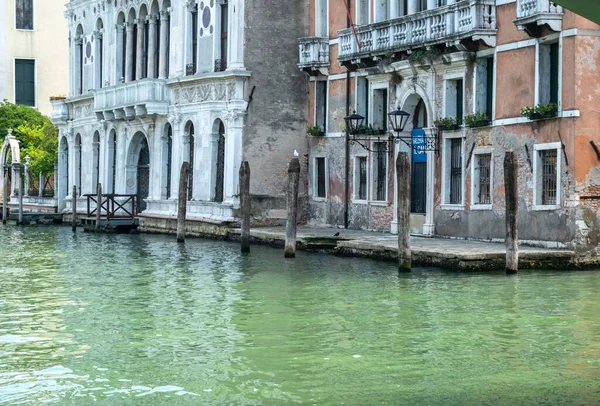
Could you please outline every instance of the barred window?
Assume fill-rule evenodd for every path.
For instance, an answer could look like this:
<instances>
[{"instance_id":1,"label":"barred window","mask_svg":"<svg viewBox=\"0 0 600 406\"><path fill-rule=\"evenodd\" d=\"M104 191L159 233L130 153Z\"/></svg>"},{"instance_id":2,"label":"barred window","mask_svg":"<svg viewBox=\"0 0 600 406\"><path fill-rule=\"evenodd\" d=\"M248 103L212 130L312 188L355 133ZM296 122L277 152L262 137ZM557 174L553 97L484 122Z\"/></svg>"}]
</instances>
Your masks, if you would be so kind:
<instances>
[{"instance_id":1,"label":"barred window","mask_svg":"<svg viewBox=\"0 0 600 406\"><path fill-rule=\"evenodd\" d=\"M367 157L356 157L356 175L355 173L356 180L356 185L357 191L355 197L360 200L367 200Z\"/></svg>"},{"instance_id":2,"label":"barred window","mask_svg":"<svg viewBox=\"0 0 600 406\"><path fill-rule=\"evenodd\" d=\"M482 154L477 156L478 180L477 204L491 204L491 196L490 192L491 184L491 154Z\"/></svg>"},{"instance_id":3,"label":"barred window","mask_svg":"<svg viewBox=\"0 0 600 406\"><path fill-rule=\"evenodd\" d=\"M16 22L16 29L33 30L33 0L15 0Z\"/></svg>"},{"instance_id":4,"label":"barred window","mask_svg":"<svg viewBox=\"0 0 600 406\"><path fill-rule=\"evenodd\" d=\"M326 158L322 157L315 158L316 164L316 197L321 198L326 198L326 174L325 159Z\"/></svg>"},{"instance_id":5,"label":"barred window","mask_svg":"<svg viewBox=\"0 0 600 406\"><path fill-rule=\"evenodd\" d=\"M449 204L462 204L462 138L451 139L450 152L450 189Z\"/></svg>"},{"instance_id":6,"label":"barred window","mask_svg":"<svg viewBox=\"0 0 600 406\"><path fill-rule=\"evenodd\" d=\"M542 179L541 202L542 205L557 205L557 149L548 149L539 151L542 168Z\"/></svg>"},{"instance_id":7,"label":"barred window","mask_svg":"<svg viewBox=\"0 0 600 406\"><path fill-rule=\"evenodd\" d=\"M374 178L374 191L375 193L374 200L381 201L386 201L387 199L386 193L387 181L387 155L386 142L376 142L374 145L375 154L374 159L374 171L375 169Z\"/></svg>"}]
</instances>

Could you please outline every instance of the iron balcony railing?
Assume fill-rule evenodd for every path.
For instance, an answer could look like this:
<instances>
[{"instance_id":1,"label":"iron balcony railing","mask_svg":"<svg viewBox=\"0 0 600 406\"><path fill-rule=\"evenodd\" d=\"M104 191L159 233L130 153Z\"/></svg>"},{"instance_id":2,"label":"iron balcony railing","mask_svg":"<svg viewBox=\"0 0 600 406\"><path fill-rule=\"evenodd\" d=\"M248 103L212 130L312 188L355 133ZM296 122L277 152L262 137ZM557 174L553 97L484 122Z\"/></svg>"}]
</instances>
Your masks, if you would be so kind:
<instances>
[{"instance_id":1,"label":"iron balcony railing","mask_svg":"<svg viewBox=\"0 0 600 406\"><path fill-rule=\"evenodd\" d=\"M464 39L482 40L489 46L495 46L497 29L496 24L496 9L494 0L464 0L453 4L381 22L356 27L356 37L354 30L350 28L338 31L339 43L339 54L338 58L341 62L362 58L428 46L442 43L446 44Z\"/></svg>"}]
</instances>

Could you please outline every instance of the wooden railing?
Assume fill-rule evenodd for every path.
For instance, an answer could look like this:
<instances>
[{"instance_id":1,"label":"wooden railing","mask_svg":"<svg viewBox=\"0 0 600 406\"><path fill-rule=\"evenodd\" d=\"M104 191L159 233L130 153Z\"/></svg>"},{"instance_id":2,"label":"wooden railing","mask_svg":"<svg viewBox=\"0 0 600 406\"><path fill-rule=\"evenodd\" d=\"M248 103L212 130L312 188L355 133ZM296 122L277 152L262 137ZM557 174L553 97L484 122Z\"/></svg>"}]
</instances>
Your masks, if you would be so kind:
<instances>
[{"instance_id":1,"label":"wooden railing","mask_svg":"<svg viewBox=\"0 0 600 406\"><path fill-rule=\"evenodd\" d=\"M97 194L86 194L82 196L87 197L87 216L89 217L97 215L96 214L99 207L102 215L105 215L108 222L111 218L130 218L134 221L136 213L136 195L132 194L102 194L100 204L98 204Z\"/></svg>"}]
</instances>

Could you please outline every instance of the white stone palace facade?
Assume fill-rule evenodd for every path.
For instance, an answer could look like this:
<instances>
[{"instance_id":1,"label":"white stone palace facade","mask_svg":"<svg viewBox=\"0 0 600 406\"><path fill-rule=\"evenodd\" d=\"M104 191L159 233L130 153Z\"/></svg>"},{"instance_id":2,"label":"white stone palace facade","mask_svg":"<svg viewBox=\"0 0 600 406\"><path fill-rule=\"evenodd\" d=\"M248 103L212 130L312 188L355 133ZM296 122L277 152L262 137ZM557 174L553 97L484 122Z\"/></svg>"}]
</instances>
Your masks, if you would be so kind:
<instances>
[{"instance_id":1,"label":"white stone palace facade","mask_svg":"<svg viewBox=\"0 0 600 406\"><path fill-rule=\"evenodd\" d=\"M285 202L288 163L294 152L306 153L305 127L307 120L307 78L297 68L297 38L304 35L308 11L303 4L282 4L274 0L245 1L241 0L96 0L72 0L67 5L66 17L69 25L70 65L70 93L66 99L53 101L53 120L60 128L57 185L59 209L69 213L73 206L71 190L77 186L77 213L85 213L87 200L84 195L95 193L98 182L102 184L104 193L136 195L141 227L151 231L174 228L181 162L187 161L192 164L188 193L187 219L213 227L235 222L239 205L238 171L242 160L248 160L252 173L251 189L254 223L275 223L281 220Z\"/></svg>"}]
</instances>

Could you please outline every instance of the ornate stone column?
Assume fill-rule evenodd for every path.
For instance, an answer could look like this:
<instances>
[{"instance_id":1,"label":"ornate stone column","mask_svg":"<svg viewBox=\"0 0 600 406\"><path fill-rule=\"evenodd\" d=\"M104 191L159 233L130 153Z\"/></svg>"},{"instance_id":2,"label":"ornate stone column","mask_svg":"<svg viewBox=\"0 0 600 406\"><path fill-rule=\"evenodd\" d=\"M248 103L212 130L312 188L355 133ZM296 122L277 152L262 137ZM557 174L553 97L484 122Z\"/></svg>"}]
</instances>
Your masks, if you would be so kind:
<instances>
[{"instance_id":1,"label":"ornate stone column","mask_svg":"<svg viewBox=\"0 0 600 406\"><path fill-rule=\"evenodd\" d=\"M410 15L415 14L417 11L417 2L420 0L408 0L407 9L408 7L407 14Z\"/></svg>"},{"instance_id":2,"label":"ornate stone column","mask_svg":"<svg viewBox=\"0 0 600 406\"><path fill-rule=\"evenodd\" d=\"M168 60L168 48L169 46L168 41L169 19L169 15L168 11L160 11L160 33L159 56L159 78L163 78L163 79L168 77L168 73L167 69L168 65L167 58Z\"/></svg>"},{"instance_id":3,"label":"ornate stone column","mask_svg":"<svg viewBox=\"0 0 600 406\"><path fill-rule=\"evenodd\" d=\"M143 49L144 27L145 21L142 19L136 19L137 29L136 52L136 72L135 79L138 80L143 78Z\"/></svg>"},{"instance_id":4,"label":"ornate stone column","mask_svg":"<svg viewBox=\"0 0 600 406\"><path fill-rule=\"evenodd\" d=\"M24 185L23 196L25 197L29 197L30 176L29 171L29 166L31 158L28 156L25 157L26 162L23 167L24 169Z\"/></svg>"},{"instance_id":5,"label":"ornate stone column","mask_svg":"<svg viewBox=\"0 0 600 406\"><path fill-rule=\"evenodd\" d=\"M126 51L123 47L123 37L125 29L125 24L115 24L116 32L116 50L117 50L115 67L116 65L115 79L114 83L116 84L124 82L125 78L123 74L123 66L124 56Z\"/></svg>"},{"instance_id":6,"label":"ornate stone column","mask_svg":"<svg viewBox=\"0 0 600 406\"><path fill-rule=\"evenodd\" d=\"M134 40L133 36L134 24L132 23L126 23L126 57L125 82L131 82L134 78L133 54L134 52Z\"/></svg>"},{"instance_id":7,"label":"ornate stone column","mask_svg":"<svg viewBox=\"0 0 600 406\"><path fill-rule=\"evenodd\" d=\"M149 41L148 58L148 62L147 77L156 78L157 74L156 69L156 27L157 23L155 14L148 17L149 31Z\"/></svg>"},{"instance_id":8,"label":"ornate stone column","mask_svg":"<svg viewBox=\"0 0 600 406\"><path fill-rule=\"evenodd\" d=\"M245 2L242 0L232 0L228 8L229 12L229 48L229 55L224 57L227 58L228 62L227 70L244 70L244 21L244 14Z\"/></svg>"}]
</instances>

